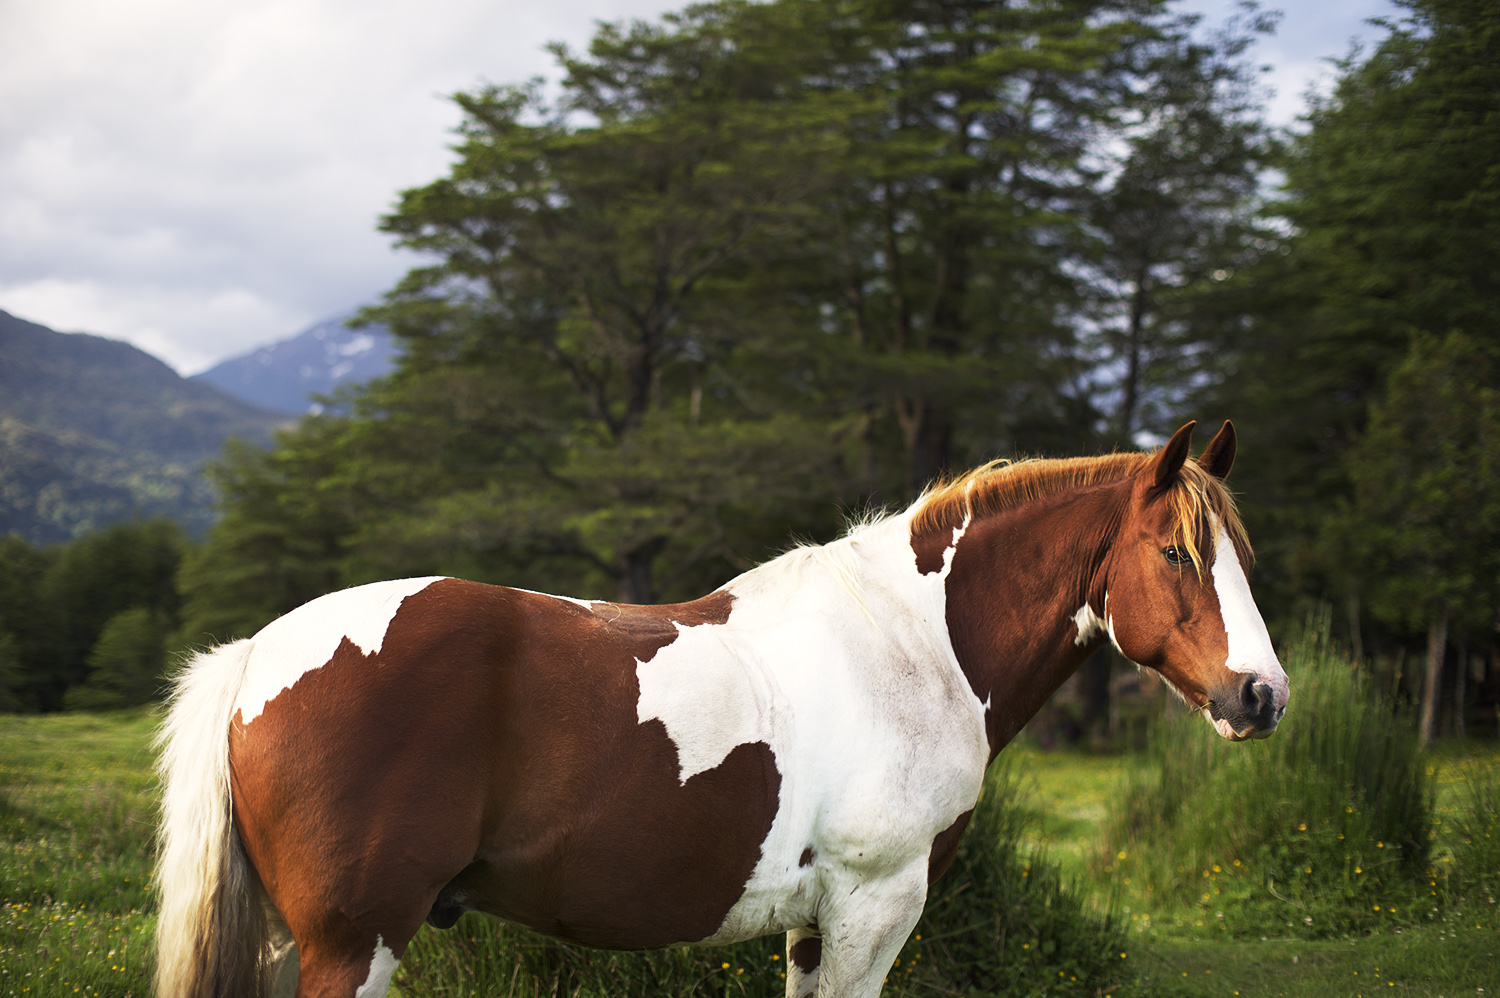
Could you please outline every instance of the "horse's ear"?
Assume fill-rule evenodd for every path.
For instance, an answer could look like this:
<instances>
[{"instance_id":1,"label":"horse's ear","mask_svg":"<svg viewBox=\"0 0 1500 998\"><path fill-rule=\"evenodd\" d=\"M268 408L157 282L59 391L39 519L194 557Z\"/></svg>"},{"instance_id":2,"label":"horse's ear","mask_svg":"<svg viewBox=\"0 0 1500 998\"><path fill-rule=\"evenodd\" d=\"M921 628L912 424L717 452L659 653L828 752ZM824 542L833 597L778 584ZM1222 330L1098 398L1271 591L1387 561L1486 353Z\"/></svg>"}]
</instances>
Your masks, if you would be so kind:
<instances>
[{"instance_id":1,"label":"horse's ear","mask_svg":"<svg viewBox=\"0 0 1500 998\"><path fill-rule=\"evenodd\" d=\"M1231 421L1226 420L1220 430L1197 459L1201 467L1219 481L1226 479L1233 465L1236 453L1237 436Z\"/></svg>"},{"instance_id":2,"label":"horse's ear","mask_svg":"<svg viewBox=\"0 0 1500 998\"><path fill-rule=\"evenodd\" d=\"M1164 490L1174 483L1187 458L1196 421L1190 421L1179 429L1162 449L1156 455L1151 472L1156 490Z\"/></svg>"}]
</instances>

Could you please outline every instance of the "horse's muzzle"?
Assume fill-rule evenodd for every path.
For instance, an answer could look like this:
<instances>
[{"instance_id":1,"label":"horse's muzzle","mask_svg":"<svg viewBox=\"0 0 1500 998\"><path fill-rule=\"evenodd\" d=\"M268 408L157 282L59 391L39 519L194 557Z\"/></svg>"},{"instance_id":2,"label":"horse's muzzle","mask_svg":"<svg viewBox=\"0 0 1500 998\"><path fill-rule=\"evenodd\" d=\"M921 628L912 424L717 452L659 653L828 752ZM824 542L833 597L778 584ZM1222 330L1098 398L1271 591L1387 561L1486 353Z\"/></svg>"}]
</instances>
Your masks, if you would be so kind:
<instances>
[{"instance_id":1,"label":"horse's muzzle","mask_svg":"<svg viewBox=\"0 0 1500 998\"><path fill-rule=\"evenodd\" d=\"M1209 717L1220 731L1234 740L1267 737L1274 732L1284 711L1284 707L1277 709L1273 688L1253 675L1246 675L1239 684L1224 691L1226 695L1213 697L1208 704Z\"/></svg>"}]
</instances>

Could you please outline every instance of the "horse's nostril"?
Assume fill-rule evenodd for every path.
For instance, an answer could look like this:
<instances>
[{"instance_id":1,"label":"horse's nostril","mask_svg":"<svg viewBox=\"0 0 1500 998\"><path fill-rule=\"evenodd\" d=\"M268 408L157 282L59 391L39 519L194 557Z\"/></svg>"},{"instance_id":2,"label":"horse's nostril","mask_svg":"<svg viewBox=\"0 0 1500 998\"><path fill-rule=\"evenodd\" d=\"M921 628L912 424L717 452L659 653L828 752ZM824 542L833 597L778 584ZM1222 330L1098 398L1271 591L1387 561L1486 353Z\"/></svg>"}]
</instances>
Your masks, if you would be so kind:
<instances>
[{"instance_id":1,"label":"horse's nostril","mask_svg":"<svg viewBox=\"0 0 1500 998\"><path fill-rule=\"evenodd\" d=\"M1246 678L1241 691L1242 704L1245 716L1254 721L1255 725L1262 728L1268 727L1277 719L1274 704L1274 693L1269 685L1257 681L1256 677L1251 676Z\"/></svg>"},{"instance_id":2,"label":"horse's nostril","mask_svg":"<svg viewBox=\"0 0 1500 998\"><path fill-rule=\"evenodd\" d=\"M1255 683L1252 688L1257 701L1257 708L1254 713L1263 724L1269 724L1277 718L1274 702L1274 693L1269 685L1262 683Z\"/></svg>"},{"instance_id":3,"label":"horse's nostril","mask_svg":"<svg viewBox=\"0 0 1500 998\"><path fill-rule=\"evenodd\" d=\"M1245 712L1248 716L1253 717L1259 713L1261 701L1258 692L1259 688L1256 684L1255 677L1251 676L1245 679L1241 692L1242 705Z\"/></svg>"}]
</instances>

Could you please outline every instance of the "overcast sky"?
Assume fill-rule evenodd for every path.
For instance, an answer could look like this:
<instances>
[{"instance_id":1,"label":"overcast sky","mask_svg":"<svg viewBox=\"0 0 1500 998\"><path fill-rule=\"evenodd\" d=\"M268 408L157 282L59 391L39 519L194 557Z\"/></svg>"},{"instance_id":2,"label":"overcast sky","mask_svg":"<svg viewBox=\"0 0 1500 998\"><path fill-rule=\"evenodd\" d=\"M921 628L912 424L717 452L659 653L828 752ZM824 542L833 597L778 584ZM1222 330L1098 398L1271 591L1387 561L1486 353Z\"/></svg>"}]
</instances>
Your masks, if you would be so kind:
<instances>
[{"instance_id":1,"label":"overcast sky","mask_svg":"<svg viewBox=\"0 0 1500 998\"><path fill-rule=\"evenodd\" d=\"M415 261L393 251L374 225L401 189L425 184L445 172L457 114L445 95L483 81L510 82L554 72L543 44L556 39L583 48L598 21L651 17L682 4L653 0L212 0L0 0L0 309L63 331L86 331L130 341L187 374L297 332L320 319L375 300ZM1289 0L1279 34L1257 46L1256 60L1272 65L1272 120L1290 125L1309 85L1330 75L1325 59L1347 53L1351 40L1381 37L1365 19L1399 13L1389 0ZM1211 24L1233 12L1233 0L1185 0L1180 9L1206 12Z\"/></svg>"}]
</instances>

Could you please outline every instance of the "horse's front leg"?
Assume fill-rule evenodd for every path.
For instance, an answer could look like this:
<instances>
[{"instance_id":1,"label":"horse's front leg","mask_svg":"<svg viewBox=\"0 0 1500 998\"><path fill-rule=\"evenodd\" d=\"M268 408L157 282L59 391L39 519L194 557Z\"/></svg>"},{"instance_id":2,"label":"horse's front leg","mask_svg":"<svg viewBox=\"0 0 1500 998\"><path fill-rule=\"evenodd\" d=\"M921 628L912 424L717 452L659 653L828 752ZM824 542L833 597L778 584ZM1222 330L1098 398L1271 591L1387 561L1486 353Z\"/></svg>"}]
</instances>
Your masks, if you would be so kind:
<instances>
[{"instance_id":1,"label":"horse's front leg","mask_svg":"<svg viewBox=\"0 0 1500 998\"><path fill-rule=\"evenodd\" d=\"M787 980L786 991L787 998L812 998L817 993L821 960L821 939L816 930L809 928L799 928L787 932L786 971Z\"/></svg>"},{"instance_id":2,"label":"horse's front leg","mask_svg":"<svg viewBox=\"0 0 1500 998\"><path fill-rule=\"evenodd\" d=\"M874 998L879 994L887 974L922 913L927 891L927 862L925 857L895 875L871 880L851 870L839 878L820 907L818 928L794 930L788 933L787 998Z\"/></svg>"}]
</instances>

